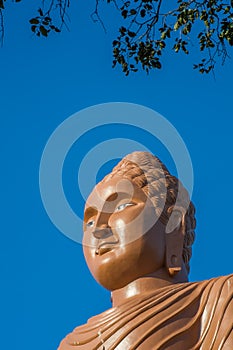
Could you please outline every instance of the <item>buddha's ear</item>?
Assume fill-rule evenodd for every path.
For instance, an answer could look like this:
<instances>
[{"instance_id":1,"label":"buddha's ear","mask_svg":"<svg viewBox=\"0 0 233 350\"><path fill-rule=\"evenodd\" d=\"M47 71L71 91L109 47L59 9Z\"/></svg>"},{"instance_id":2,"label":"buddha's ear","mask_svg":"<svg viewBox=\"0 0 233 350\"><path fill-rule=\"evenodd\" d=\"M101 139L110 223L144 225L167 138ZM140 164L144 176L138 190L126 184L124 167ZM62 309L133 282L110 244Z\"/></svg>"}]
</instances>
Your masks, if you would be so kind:
<instances>
[{"instance_id":1,"label":"buddha's ear","mask_svg":"<svg viewBox=\"0 0 233 350\"><path fill-rule=\"evenodd\" d=\"M172 209L172 212L166 227L166 231L165 235L166 239L166 265L169 275L173 276L181 271L183 259L182 256L184 239L185 229L185 215L182 209L176 209Z\"/></svg>"}]
</instances>

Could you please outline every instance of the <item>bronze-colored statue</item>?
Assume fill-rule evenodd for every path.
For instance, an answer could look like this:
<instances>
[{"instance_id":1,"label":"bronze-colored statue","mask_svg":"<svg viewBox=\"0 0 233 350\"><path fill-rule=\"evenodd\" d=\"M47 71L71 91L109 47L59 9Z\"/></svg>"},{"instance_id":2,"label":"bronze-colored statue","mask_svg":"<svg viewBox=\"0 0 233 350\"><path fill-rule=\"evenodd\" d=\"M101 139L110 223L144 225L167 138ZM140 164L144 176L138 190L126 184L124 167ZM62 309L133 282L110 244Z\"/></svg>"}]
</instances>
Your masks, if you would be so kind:
<instances>
[{"instance_id":1,"label":"bronze-colored statue","mask_svg":"<svg viewBox=\"0 0 233 350\"><path fill-rule=\"evenodd\" d=\"M87 324L78 327L61 342L58 350L114 350L127 350L131 349L148 350L192 350L196 349L209 350L233 350L233 276L220 277L201 282L188 282L189 264L195 228L195 210L187 192L177 178L171 175L159 159L146 152L134 152L123 159L94 189L88 199L85 207L83 249L88 266L95 279L103 286L111 291L113 307L105 312L90 319Z\"/></svg>"}]
</instances>

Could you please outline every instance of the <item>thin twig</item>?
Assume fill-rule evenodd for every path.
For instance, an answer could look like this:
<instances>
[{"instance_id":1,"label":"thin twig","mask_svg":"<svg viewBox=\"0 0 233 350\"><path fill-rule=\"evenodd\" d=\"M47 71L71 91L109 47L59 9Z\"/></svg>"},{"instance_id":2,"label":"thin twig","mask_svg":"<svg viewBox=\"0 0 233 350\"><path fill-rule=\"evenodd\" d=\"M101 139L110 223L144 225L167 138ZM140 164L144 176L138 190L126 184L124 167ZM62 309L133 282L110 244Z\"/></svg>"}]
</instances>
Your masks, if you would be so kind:
<instances>
[{"instance_id":1,"label":"thin twig","mask_svg":"<svg viewBox=\"0 0 233 350\"><path fill-rule=\"evenodd\" d=\"M5 31L4 30L4 21L3 12L1 8L0 10L0 39L1 47L3 46L4 38Z\"/></svg>"},{"instance_id":2,"label":"thin twig","mask_svg":"<svg viewBox=\"0 0 233 350\"><path fill-rule=\"evenodd\" d=\"M99 0L96 0L96 5L95 9L91 15L91 19L92 19L94 23L99 22L100 22L101 25L105 33L107 33L106 27L105 26L99 14Z\"/></svg>"}]
</instances>

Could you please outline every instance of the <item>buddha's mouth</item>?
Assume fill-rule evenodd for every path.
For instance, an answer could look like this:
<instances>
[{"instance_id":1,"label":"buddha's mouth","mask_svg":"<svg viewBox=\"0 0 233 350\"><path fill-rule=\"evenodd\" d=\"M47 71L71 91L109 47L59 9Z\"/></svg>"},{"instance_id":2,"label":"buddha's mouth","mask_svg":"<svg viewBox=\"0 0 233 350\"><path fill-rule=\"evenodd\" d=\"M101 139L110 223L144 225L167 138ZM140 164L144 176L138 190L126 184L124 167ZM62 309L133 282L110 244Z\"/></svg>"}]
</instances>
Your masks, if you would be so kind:
<instances>
[{"instance_id":1,"label":"buddha's mouth","mask_svg":"<svg viewBox=\"0 0 233 350\"><path fill-rule=\"evenodd\" d=\"M116 248L118 242L119 242L118 240L116 241L102 241L97 247L95 251L95 254L100 256L108 252L114 250L112 249Z\"/></svg>"}]
</instances>

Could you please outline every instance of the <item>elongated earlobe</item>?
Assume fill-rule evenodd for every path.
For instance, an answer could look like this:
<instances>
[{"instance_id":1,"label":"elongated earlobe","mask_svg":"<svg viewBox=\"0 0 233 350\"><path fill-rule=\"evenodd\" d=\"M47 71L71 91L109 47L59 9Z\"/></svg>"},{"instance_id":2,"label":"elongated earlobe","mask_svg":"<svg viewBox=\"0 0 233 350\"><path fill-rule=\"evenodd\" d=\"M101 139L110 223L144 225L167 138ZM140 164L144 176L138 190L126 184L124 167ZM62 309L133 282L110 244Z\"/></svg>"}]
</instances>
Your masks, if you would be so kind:
<instances>
[{"instance_id":1,"label":"elongated earlobe","mask_svg":"<svg viewBox=\"0 0 233 350\"><path fill-rule=\"evenodd\" d=\"M180 270L181 272L182 265L182 261L183 241L183 236L181 232L180 233L178 229L174 231L166 234L166 265L169 275L173 276L179 272Z\"/></svg>"},{"instance_id":2,"label":"elongated earlobe","mask_svg":"<svg viewBox=\"0 0 233 350\"><path fill-rule=\"evenodd\" d=\"M170 276L174 276L179 272L181 271L182 267L183 258L182 257L184 238L185 231L184 222L184 217L182 213L180 211L178 214L176 210L176 215L174 215L174 220L178 220L175 224L173 221L173 227L176 227L170 233L168 229L168 231L165 235L166 243L166 265L168 272Z\"/></svg>"}]
</instances>

